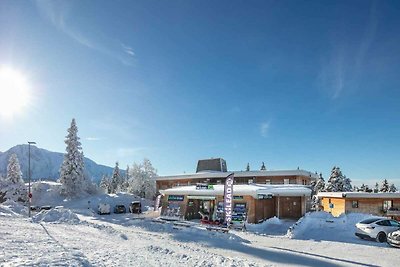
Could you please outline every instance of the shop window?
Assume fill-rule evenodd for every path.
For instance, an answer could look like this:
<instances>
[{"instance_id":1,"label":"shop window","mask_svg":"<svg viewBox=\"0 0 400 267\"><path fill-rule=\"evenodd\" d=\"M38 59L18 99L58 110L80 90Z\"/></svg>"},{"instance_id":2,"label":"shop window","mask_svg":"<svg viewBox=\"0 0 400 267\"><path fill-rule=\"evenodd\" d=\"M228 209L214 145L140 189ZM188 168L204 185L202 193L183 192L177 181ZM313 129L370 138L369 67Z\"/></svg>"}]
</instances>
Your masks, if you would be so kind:
<instances>
[{"instance_id":1,"label":"shop window","mask_svg":"<svg viewBox=\"0 0 400 267\"><path fill-rule=\"evenodd\" d=\"M392 200L384 200L383 203L383 210L386 211L390 209L390 207L391 209L393 205Z\"/></svg>"},{"instance_id":2,"label":"shop window","mask_svg":"<svg viewBox=\"0 0 400 267\"><path fill-rule=\"evenodd\" d=\"M359 207L359 203L358 200L353 200L352 203L352 208L358 208Z\"/></svg>"},{"instance_id":3,"label":"shop window","mask_svg":"<svg viewBox=\"0 0 400 267\"><path fill-rule=\"evenodd\" d=\"M290 180L288 179L284 179L284 184L289 184Z\"/></svg>"},{"instance_id":4,"label":"shop window","mask_svg":"<svg viewBox=\"0 0 400 267\"><path fill-rule=\"evenodd\" d=\"M271 180L269 179L268 179L264 182L267 184L271 184Z\"/></svg>"},{"instance_id":5,"label":"shop window","mask_svg":"<svg viewBox=\"0 0 400 267\"><path fill-rule=\"evenodd\" d=\"M253 179L248 179L248 184L252 184L253 183Z\"/></svg>"},{"instance_id":6,"label":"shop window","mask_svg":"<svg viewBox=\"0 0 400 267\"><path fill-rule=\"evenodd\" d=\"M216 182L217 184L221 184L221 180L217 180Z\"/></svg>"}]
</instances>

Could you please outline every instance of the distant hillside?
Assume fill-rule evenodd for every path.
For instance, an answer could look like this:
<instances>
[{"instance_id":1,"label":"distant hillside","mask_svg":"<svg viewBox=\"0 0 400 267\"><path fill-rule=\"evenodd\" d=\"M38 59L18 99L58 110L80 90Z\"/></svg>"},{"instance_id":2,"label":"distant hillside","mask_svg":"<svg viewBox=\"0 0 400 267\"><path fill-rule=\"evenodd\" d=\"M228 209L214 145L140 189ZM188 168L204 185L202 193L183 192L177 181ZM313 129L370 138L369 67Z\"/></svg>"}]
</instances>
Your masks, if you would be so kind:
<instances>
[{"instance_id":1,"label":"distant hillside","mask_svg":"<svg viewBox=\"0 0 400 267\"><path fill-rule=\"evenodd\" d=\"M59 170L63 160L63 153L53 152L33 146L31 146L31 174L33 180L42 179L46 179L55 180L59 178ZM17 154L23 175L24 180L28 178L28 145L16 145L5 152L0 152L0 174L6 175L7 171L7 166L10 155L13 153ZM113 168L106 166L97 164L93 161L87 158L84 158L85 170L92 179L97 182L101 179L103 175L111 175L113 171Z\"/></svg>"}]
</instances>

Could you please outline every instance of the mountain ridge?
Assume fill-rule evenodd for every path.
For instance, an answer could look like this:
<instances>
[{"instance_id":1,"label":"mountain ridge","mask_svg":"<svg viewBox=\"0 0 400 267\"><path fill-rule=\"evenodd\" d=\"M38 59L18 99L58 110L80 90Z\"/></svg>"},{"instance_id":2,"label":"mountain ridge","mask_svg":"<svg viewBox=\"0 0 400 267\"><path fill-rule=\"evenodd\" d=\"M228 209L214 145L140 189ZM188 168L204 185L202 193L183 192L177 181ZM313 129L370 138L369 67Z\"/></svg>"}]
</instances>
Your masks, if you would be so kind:
<instances>
[{"instance_id":1,"label":"mountain ridge","mask_svg":"<svg viewBox=\"0 0 400 267\"><path fill-rule=\"evenodd\" d=\"M31 145L31 176L32 180L44 179L55 180L59 179L59 171L64 157L64 153L50 151L33 145ZM14 153L17 155L23 175L24 180L28 180L28 167L29 149L27 144L23 144L21 145L17 145L4 152L0 152L0 174L5 176L7 172L7 168L9 157ZM99 164L86 157L84 159L85 171L94 182L99 182L103 175L112 175L114 168Z\"/></svg>"}]
</instances>

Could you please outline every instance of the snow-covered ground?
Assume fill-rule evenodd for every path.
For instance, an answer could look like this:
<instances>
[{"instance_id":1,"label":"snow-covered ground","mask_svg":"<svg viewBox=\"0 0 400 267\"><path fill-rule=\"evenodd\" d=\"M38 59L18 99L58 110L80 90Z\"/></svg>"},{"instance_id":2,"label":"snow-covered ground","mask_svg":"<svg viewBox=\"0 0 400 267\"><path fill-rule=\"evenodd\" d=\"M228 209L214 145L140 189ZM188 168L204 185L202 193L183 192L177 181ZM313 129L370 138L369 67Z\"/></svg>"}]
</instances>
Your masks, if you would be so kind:
<instances>
[{"instance_id":1,"label":"snow-covered ground","mask_svg":"<svg viewBox=\"0 0 400 267\"><path fill-rule=\"evenodd\" d=\"M26 217L27 210L22 206L12 202L3 203L0 207L0 266L216 266L398 266L400 259L400 250L371 241L360 240L354 236L354 223L369 215L355 214L334 218L324 212L308 214L298 222L280 220L275 217L259 225L247 225L248 232L234 231L227 233L207 231L205 227L195 222L187 223L189 227L172 223L161 223L152 220L150 212L140 217L135 214L115 214L99 216L87 208L87 199L76 201L57 200L55 196L43 198L47 205L52 205L51 201L61 201L66 205L51 210L37 213L30 219ZM133 196L123 195L87 197L92 201L108 199L120 203Z\"/></svg>"}]
</instances>

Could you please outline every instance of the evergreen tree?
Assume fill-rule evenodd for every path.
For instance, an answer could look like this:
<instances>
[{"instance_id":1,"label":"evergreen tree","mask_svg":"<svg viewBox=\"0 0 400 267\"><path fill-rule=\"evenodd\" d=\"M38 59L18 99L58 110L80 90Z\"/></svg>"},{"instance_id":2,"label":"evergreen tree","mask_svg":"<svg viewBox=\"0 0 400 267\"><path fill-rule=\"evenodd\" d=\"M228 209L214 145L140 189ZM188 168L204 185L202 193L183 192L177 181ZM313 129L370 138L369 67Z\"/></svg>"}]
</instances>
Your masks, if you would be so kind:
<instances>
[{"instance_id":1,"label":"evergreen tree","mask_svg":"<svg viewBox=\"0 0 400 267\"><path fill-rule=\"evenodd\" d=\"M156 189L155 182L155 178L157 175L157 170L153 167L149 159L144 159L142 164L134 163L130 170L130 174L129 191L143 198L150 198L154 197Z\"/></svg>"},{"instance_id":2,"label":"evergreen tree","mask_svg":"<svg viewBox=\"0 0 400 267\"><path fill-rule=\"evenodd\" d=\"M104 174L100 182L100 187L104 192L108 194L111 193L111 183L109 178L105 175Z\"/></svg>"},{"instance_id":3,"label":"evergreen tree","mask_svg":"<svg viewBox=\"0 0 400 267\"><path fill-rule=\"evenodd\" d=\"M331 192L345 192L352 191L351 180L344 175L342 173L339 167L334 166L331 172L331 173L330 177L326 186L326 191Z\"/></svg>"},{"instance_id":4,"label":"evergreen tree","mask_svg":"<svg viewBox=\"0 0 400 267\"><path fill-rule=\"evenodd\" d=\"M373 193L378 193L379 191L379 186L377 182L376 182L375 186L373 191L375 192Z\"/></svg>"},{"instance_id":5,"label":"evergreen tree","mask_svg":"<svg viewBox=\"0 0 400 267\"><path fill-rule=\"evenodd\" d=\"M7 176L0 181L0 197L4 200L10 199L9 200L25 202L27 201L27 189L22 178L22 171L21 173L19 162L16 154L12 154L9 159L9 162L7 166Z\"/></svg>"},{"instance_id":6,"label":"evergreen tree","mask_svg":"<svg viewBox=\"0 0 400 267\"><path fill-rule=\"evenodd\" d=\"M397 190L396 186L392 183L390 186L389 191L390 192L397 192Z\"/></svg>"},{"instance_id":7,"label":"evergreen tree","mask_svg":"<svg viewBox=\"0 0 400 267\"><path fill-rule=\"evenodd\" d=\"M265 171L266 169L266 167L263 161L262 164L262 165L260 169L261 171Z\"/></svg>"},{"instance_id":8,"label":"evergreen tree","mask_svg":"<svg viewBox=\"0 0 400 267\"><path fill-rule=\"evenodd\" d=\"M64 155L64 159L60 171L60 181L62 185L61 190L62 195L69 197L77 197L83 192L87 190L88 178L84 174L84 167L83 154L81 146L80 139L77 135L78 129L76 125L75 119L72 119L71 125L68 130L68 134L65 140L66 148L66 152Z\"/></svg>"},{"instance_id":9,"label":"evergreen tree","mask_svg":"<svg viewBox=\"0 0 400 267\"><path fill-rule=\"evenodd\" d=\"M110 189L111 187L111 193L117 193L121 191L122 181L123 183L122 178L120 174L119 164L117 161L116 163L111 180L111 184Z\"/></svg>"},{"instance_id":10,"label":"evergreen tree","mask_svg":"<svg viewBox=\"0 0 400 267\"><path fill-rule=\"evenodd\" d=\"M363 182L358 191L363 192L367 192L367 187Z\"/></svg>"},{"instance_id":11,"label":"evergreen tree","mask_svg":"<svg viewBox=\"0 0 400 267\"><path fill-rule=\"evenodd\" d=\"M125 177L123 180L122 187L122 191L127 192L129 187L130 174L129 165L127 165Z\"/></svg>"},{"instance_id":12,"label":"evergreen tree","mask_svg":"<svg viewBox=\"0 0 400 267\"><path fill-rule=\"evenodd\" d=\"M379 190L379 192L389 192L390 188L389 184L387 180L388 179L384 179L382 182L381 186Z\"/></svg>"},{"instance_id":13,"label":"evergreen tree","mask_svg":"<svg viewBox=\"0 0 400 267\"><path fill-rule=\"evenodd\" d=\"M246 169L246 171L250 171L250 167L248 162L247 164Z\"/></svg>"},{"instance_id":14,"label":"evergreen tree","mask_svg":"<svg viewBox=\"0 0 400 267\"><path fill-rule=\"evenodd\" d=\"M311 203L313 210L318 210L320 205L320 200L317 195L318 195L319 192L321 192L325 191L325 181L322 175L322 173L320 173L319 178L316 180L311 182L312 192L312 203Z\"/></svg>"}]
</instances>

